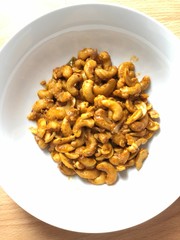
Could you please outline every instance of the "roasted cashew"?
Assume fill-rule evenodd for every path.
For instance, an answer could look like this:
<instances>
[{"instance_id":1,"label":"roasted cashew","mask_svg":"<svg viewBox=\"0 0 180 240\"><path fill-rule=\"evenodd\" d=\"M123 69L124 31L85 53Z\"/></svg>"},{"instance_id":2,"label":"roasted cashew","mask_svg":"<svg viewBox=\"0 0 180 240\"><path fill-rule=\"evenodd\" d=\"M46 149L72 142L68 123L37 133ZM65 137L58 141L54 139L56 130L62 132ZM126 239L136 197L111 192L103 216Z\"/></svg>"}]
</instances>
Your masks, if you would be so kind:
<instances>
[{"instance_id":1,"label":"roasted cashew","mask_svg":"<svg viewBox=\"0 0 180 240\"><path fill-rule=\"evenodd\" d=\"M74 149L75 148L70 145L72 144L66 143L64 144L59 144L55 146L55 150L60 153L72 152Z\"/></svg>"},{"instance_id":2,"label":"roasted cashew","mask_svg":"<svg viewBox=\"0 0 180 240\"><path fill-rule=\"evenodd\" d=\"M94 83L93 81L89 79L90 80L86 80L83 82L82 89L82 93L84 97L86 100L87 101L90 103L93 103L95 96L93 92L93 87Z\"/></svg>"},{"instance_id":3,"label":"roasted cashew","mask_svg":"<svg viewBox=\"0 0 180 240\"><path fill-rule=\"evenodd\" d=\"M66 85L68 91L71 95L76 96L78 95L78 89L75 88L77 87L75 87L77 83L82 81L82 77L81 74L77 73L73 73L71 76L71 77L68 78Z\"/></svg>"},{"instance_id":4,"label":"roasted cashew","mask_svg":"<svg viewBox=\"0 0 180 240\"><path fill-rule=\"evenodd\" d=\"M59 170L65 175L68 176L74 176L76 174L74 170L67 167L66 167L61 161L58 165Z\"/></svg>"},{"instance_id":5,"label":"roasted cashew","mask_svg":"<svg viewBox=\"0 0 180 240\"><path fill-rule=\"evenodd\" d=\"M99 60L102 62L103 68L107 70L107 68L108 70L110 66L112 66L111 58L108 52L104 51L102 52L100 52L99 55Z\"/></svg>"},{"instance_id":6,"label":"roasted cashew","mask_svg":"<svg viewBox=\"0 0 180 240\"><path fill-rule=\"evenodd\" d=\"M59 78L63 77L67 79L73 74L73 72L72 68L68 65L63 65L63 66L55 68L53 71L53 75L54 79L61 79Z\"/></svg>"},{"instance_id":7,"label":"roasted cashew","mask_svg":"<svg viewBox=\"0 0 180 240\"><path fill-rule=\"evenodd\" d=\"M106 132L104 133L98 133L94 135L96 139L100 142L104 144L108 143L109 139L113 136L112 135L110 132Z\"/></svg>"},{"instance_id":8,"label":"roasted cashew","mask_svg":"<svg viewBox=\"0 0 180 240\"><path fill-rule=\"evenodd\" d=\"M95 112L94 117L95 125L96 125L101 128L103 128L107 130L112 131L114 129L115 125L115 123L110 120L107 116L107 112L104 109L100 108L96 111Z\"/></svg>"},{"instance_id":9,"label":"roasted cashew","mask_svg":"<svg viewBox=\"0 0 180 240\"><path fill-rule=\"evenodd\" d=\"M101 172L99 176L97 178L93 179L88 179L89 182L96 185L101 185L106 183L106 173L105 172Z\"/></svg>"},{"instance_id":10,"label":"roasted cashew","mask_svg":"<svg viewBox=\"0 0 180 240\"><path fill-rule=\"evenodd\" d=\"M111 185L115 183L117 179L117 172L114 166L110 163L104 161L102 162L97 164L96 168L101 171L103 171L107 174L105 182L107 183L105 184Z\"/></svg>"},{"instance_id":11,"label":"roasted cashew","mask_svg":"<svg viewBox=\"0 0 180 240\"><path fill-rule=\"evenodd\" d=\"M64 103L68 101L72 100L72 96L69 92L65 91L62 92L58 94L60 95L58 95L57 100Z\"/></svg>"},{"instance_id":12,"label":"roasted cashew","mask_svg":"<svg viewBox=\"0 0 180 240\"><path fill-rule=\"evenodd\" d=\"M152 109L151 108L148 112L148 113L150 117L150 118L155 119L159 118L159 114L156 110Z\"/></svg>"},{"instance_id":13,"label":"roasted cashew","mask_svg":"<svg viewBox=\"0 0 180 240\"><path fill-rule=\"evenodd\" d=\"M51 109L49 108L53 107L54 103L52 99L44 98L45 99L40 99L36 101L32 108L32 111L36 112L40 112L45 109Z\"/></svg>"},{"instance_id":14,"label":"roasted cashew","mask_svg":"<svg viewBox=\"0 0 180 240\"><path fill-rule=\"evenodd\" d=\"M113 94L116 96L127 99L127 98L131 96L138 95L141 93L141 85L138 81L134 86L131 87L125 86L121 88L114 91Z\"/></svg>"},{"instance_id":15,"label":"roasted cashew","mask_svg":"<svg viewBox=\"0 0 180 240\"><path fill-rule=\"evenodd\" d=\"M62 122L61 125L61 130L62 134L66 137L70 136L72 133L71 125L68 119L68 117L65 117Z\"/></svg>"},{"instance_id":16,"label":"roasted cashew","mask_svg":"<svg viewBox=\"0 0 180 240\"><path fill-rule=\"evenodd\" d=\"M114 121L118 121L121 120L122 116L123 118L123 110L120 103L114 100L110 99L105 99L103 100L102 101L102 105L108 108L112 111L113 115L112 113L112 118Z\"/></svg>"},{"instance_id":17,"label":"roasted cashew","mask_svg":"<svg viewBox=\"0 0 180 240\"><path fill-rule=\"evenodd\" d=\"M73 135L71 135L67 137L57 137L57 138L53 140L53 144L57 145L61 145L67 143L69 143L75 140L75 136Z\"/></svg>"},{"instance_id":18,"label":"roasted cashew","mask_svg":"<svg viewBox=\"0 0 180 240\"><path fill-rule=\"evenodd\" d=\"M150 77L148 76L144 76L140 82L141 87L141 91L144 91L145 90L149 87L150 83Z\"/></svg>"},{"instance_id":19,"label":"roasted cashew","mask_svg":"<svg viewBox=\"0 0 180 240\"><path fill-rule=\"evenodd\" d=\"M88 129L86 133L86 146L82 153L83 156L88 157L92 156L95 152L97 147L97 141L94 136L89 129Z\"/></svg>"},{"instance_id":20,"label":"roasted cashew","mask_svg":"<svg viewBox=\"0 0 180 240\"><path fill-rule=\"evenodd\" d=\"M130 156L130 152L126 149L124 149L121 153L117 153L115 154L109 159L110 163L114 165L125 164L128 160Z\"/></svg>"},{"instance_id":21,"label":"roasted cashew","mask_svg":"<svg viewBox=\"0 0 180 240\"><path fill-rule=\"evenodd\" d=\"M121 147L125 147L126 143L126 139L124 134L120 132L116 134L113 134L112 137L112 142L120 146Z\"/></svg>"},{"instance_id":22,"label":"roasted cashew","mask_svg":"<svg viewBox=\"0 0 180 240\"><path fill-rule=\"evenodd\" d=\"M94 75L95 69L97 65L96 61L92 59L88 59L90 60L87 60L84 67L84 71L88 79L92 79L90 80L94 79Z\"/></svg>"},{"instance_id":23,"label":"roasted cashew","mask_svg":"<svg viewBox=\"0 0 180 240\"><path fill-rule=\"evenodd\" d=\"M140 170L142 166L143 162L148 156L148 154L149 154L147 149L141 149L138 154L136 158L135 159L135 165L137 170Z\"/></svg>"},{"instance_id":24,"label":"roasted cashew","mask_svg":"<svg viewBox=\"0 0 180 240\"><path fill-rule=\"evenodd\" d=\"M59 153L60 162L62 162L66 167L70 169L74 169L73 162L69 159L62 153Z\"/></svg>"},{"instance_id":25,"label":"roasted cashew","mask_svg":"<svg viewBox=\"0 0 180 240\"><path fill-rule=\"evenodd\" d=\"M157 122L156 122L149 118L149 121L147 125L147 129L151 131L156 131L160 128L160 124Z\"/></svg>"},{"instance_id":26,"label":"roasted cashew","mask_svg":"<svg viewBox=\"0 0 180 240\"><path fill-rule=\"evenodd\" d=\"M137 109L137 108L134 103L133 103L131 99L126 99L125 104L125 105L127 109L130 113L134 113Z\"/></svg>"},{"instance_id":27,"label":"roasted cashew","mask_svg":"<svg viewBox=\"0 0 180 240\"><path fill-rule=\"evenodd\" d=\"M81 170L75 169L75 171L77 174L78 175L82 178L85 179L95 179L100 175L100 171L99 171L96 169L87 169Z\"/></svg>"},{"instance_id":28,"label":"roasted cashew","mask_svg":"<svg viewBox=\"0 0 180 240\"><path fill-rule=\"evenodd\" d=\"M55 136L55 132L50 133L52 132L46 132L44 138L45 143L49 143L49 142L53 141L53 140Z\"/></svg>"},{"instance_id":29,"label":"roasted cashew","mask_svg":"<svg viewBox=\"0 0 180 240\"><path fill-rule=\"evenodd\" d=\"M82 165L83 163L83 165L86 169L90 169L94 168L96 164L96 160L93 158L85 157L81 157L83 158L79 158L79 161Z\"/></svg>"},{"instance_id":30,"label":"roasted cashew","mask_svg":"<svg viewBox=\"0 0 180 240\"><path fill-rule=\"evenodd\" d=\"M81 135L79 135L81 136L75 139L75 140L71 142L71 145L75 148L81 147L85 142L85 135L84 130Z\"/></svg>"},{"instance_id":31,"label":"roasted cashew","mask_svg":"<svg viewBox=\"0 0 180 240\"><path fill-rule=\"evenodd\" d=\"M124 76L125 69L128 69L128 71L133 72L135 71L135 67L133 63L131 62L123 62L123 63L119 65L118 70L118 78L120 78Z\"/></svg>"},{"instance_id":32,"label":"roasted cashew","mask_svg":"<svg viewBox=\"0 0 180 240\"><path fill-rule=\"evenodd\" d=\"M48 110L45 115L48 120L62 120L66 115L66 113L63 107L52 107L49 109Z\"/></svg>"},{"instance_id":33,"label":"roasted cashew","mask_svg":"<svg viewBox=\"0 0 180 240\"><path fill-rule=\"evenodd\" d=\"M95 71L96 75L102 80L105 81L103 80L108 80L114 77L117 73L117 67L115 66L111 66L107 69L109 70L107 70L100 68L96 68Z\"/></svg>"},{"instance_id":34,"label":"roasted cashew","mask_svg":"<svg viewBox=\"0 0 180 240\"><path fill-rule=\"evenodd\" d=\"M45 143L45 141L41 138L35 135L35 139L38 145L41 149L46 149L48 145L49 144Z\"/></svg>"},{"instance_id":35,"label":"roasted cashew","mask_svg":"<svg viewBox=\"0 0 180 240\"><path fill-rule=\"evenodd\" d=\"M85 59L90 58L94 60L97 58L97 50L95 49L89 48L85 48L81 50L78 52L78 58L83 60L87 60Z\"/></svg>"},{"instance_id":36,"label":"roasted cashew","mask_svg":"<svg viewBox=\"0 0 180 240\"><path fill-rule=\"evenodd\" d=\"M64 153L66 157L72 160L74 160L78 158L79 158L79 154L78 154L74 152L68 152Z\"/></svg>"},{"instance_id":37,"label":"roasted cashew","mask_svg":"<svg viewBox=\"0 0 180 240\"><path fill-rule=\"evenodd\" d=\"M142 131L147 127L149 120L148 114L146 114L141 120L137 121L135 121L129 125L130 129L133 131L137 132L141 132Z\"/></svg>"},{"instance_id":38,"label":"roasted cashew","mask_svg":"<svg viewBox=\"0 0 180 240\"><path fill-rule=\"evenodd\" d=\"M51 99L53 98L53 94L48 90L44 89L43 90L39 90L37 94L40 99L48 98Z\"/></svg>"},{"instance_id":39,"label":"roasted cashew","mask_svg":"<svg viewBox=\"0 0 180 240\"><path fill-rule=\"evenodd\" d=\"M59 132L59 131L61 128L61 122L59 121L54 120L50 120L47 124L46 129L51 132L53 131L54 132Z\"/></svg>"},{"instance_id":40,"label":"roasted cashew","mask_svg":"<svg viewBox=\"0 0 180 240\"><path fill-rule=\"evenodd\" d=\"M77 69L82 70L83 69L85 65L85 61L84 61L81 59L77 59L76 61L75 59L74 66L74 67L79 68Z\"/></svg>"},{"instance_id":41,"label":"roasted cashew","mask_svg":"<svg viewBox=\"0 0 180 240\"><path fill-rule=\"evenodd\" d=\"M135 106L137 110L129 117L128 118L126 122L125 123L129 125L130 124L136 121L136 120L140 119L146 115L147 111L146 104L143 102L141 101L137 103L136 102Z\"/></svg>"},{"instance_id":42,"label":"roasted cashew","mask_svg":"<svg viewBox=\"0 0 180 240\"><path fill-rule=\"evenodd\" d=\"M95 85L94 84L93 91L96 97L98 95L103 95L107 97L112 94L112 93L114 90L116 86L116 80L114 78L110 78L112 79L108 80L108 82L100 86L99 85Z\"/></svg>"},{"instance_id":43,"label":"roasted cashew","mask_svg":"<svg viewBox=\"0 0 180 240\"><path fill-rule=\"evenodd\" d=\"M130 77L130 74L128 69L125 69L123 77L127 86L131 87L135 85L138 81L139 80L135 77Z\"/></svg>"},{"instance_id":44,"label":"roasted cashew","mask_svg":"<svg viewBox=\"0 0 180 240\"><path fill-rule=\"evenodd\" d=\"M94 125L94 120L92 118L86 119L82 119L80 116L76 121L73 127L73 132L76 137L80 137L81 133L82 133L82 129L83 127L87 127L92 128Z\"/></svg>"}]
</instances>

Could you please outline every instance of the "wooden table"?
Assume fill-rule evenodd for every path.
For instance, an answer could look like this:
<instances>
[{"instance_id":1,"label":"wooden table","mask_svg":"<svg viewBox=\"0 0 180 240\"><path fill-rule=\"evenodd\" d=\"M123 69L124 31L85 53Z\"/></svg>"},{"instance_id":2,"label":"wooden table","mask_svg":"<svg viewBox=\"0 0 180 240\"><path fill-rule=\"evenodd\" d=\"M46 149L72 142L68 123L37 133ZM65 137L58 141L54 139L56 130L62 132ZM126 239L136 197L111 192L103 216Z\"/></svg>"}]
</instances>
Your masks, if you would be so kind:
<instances>
[{"instance_id":1,"label":"wooden table","mask_svg":"<svg viewBox=\"0 0 180 240\"><path fill-rule=\"evenodd\" d=\"M115 240L155 240L159 239L166 240L180 240L180 198L175 201L171 206L159 215L148 221L135 227L121 231L104 234L88 234L71 232L56 228L40 221L29 214L22 209L0 188L0 239L3 240L68 240L88 240L92 239L97 240L103 239L104 240L108 239ZM147 1L139 0L125 0L117 1L112 1L141 11L156 19L162 23L178 37L180 38L180 0L145 0ZM30 18L26 17L25 21L17 21L17 18L14 18L15 22L13 20L15 10L11 4L12 2L17 9L23 9L17 4L16 6L16 1L5 0L0 0L0 47L6 41L20 28L30 20ZM31 12L34 17L36 17L54 9L60 6L60 1L37 0L33 3L37 5L36 10ZM8 12L2 12L3 7ZM5 1L7 6L3 5ZM34 1L28 1L31 3Z\"/></svg>"}]
</instances>

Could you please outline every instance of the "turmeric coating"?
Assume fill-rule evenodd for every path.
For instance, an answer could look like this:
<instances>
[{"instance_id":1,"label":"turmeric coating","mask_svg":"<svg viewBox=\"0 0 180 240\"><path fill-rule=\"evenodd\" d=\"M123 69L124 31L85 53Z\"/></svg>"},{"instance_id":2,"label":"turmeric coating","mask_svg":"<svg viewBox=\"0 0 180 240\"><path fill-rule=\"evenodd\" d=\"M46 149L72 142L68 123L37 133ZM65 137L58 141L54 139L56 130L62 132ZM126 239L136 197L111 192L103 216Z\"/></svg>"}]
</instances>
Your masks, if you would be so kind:
<instances>
[{"instance_id":1,"label":"turmeric coating","mask_svg":"<svg viewBox=\"0 0 180 240\"><path fill-rule=\"evenodd\" d=\"M145 92L148 88L151 82L150 77L145 75L141 80L137 76L135 66L132 62L123 62L118 66L114 66L108 51L103 51L98 53L97 49L89 48L84 48L77 53L77 57L72 57L67 64L55 68L52 73L52 78L48 81L41 81L42 88L37 92L38 100L33 104L32 109L27 118L37 123L37 127L31 127L30 130L34 136L37 143L42 150L47 149L61 172L67 176L78 176L92 184L99 185L103 184L112 185L116 183L118 179L118 173L132 167L140 170L144 161L148 156L148 149L144 146L160 127L158 122L159 114L148 101L148 94Z\"/></svg>"}]
</instances>

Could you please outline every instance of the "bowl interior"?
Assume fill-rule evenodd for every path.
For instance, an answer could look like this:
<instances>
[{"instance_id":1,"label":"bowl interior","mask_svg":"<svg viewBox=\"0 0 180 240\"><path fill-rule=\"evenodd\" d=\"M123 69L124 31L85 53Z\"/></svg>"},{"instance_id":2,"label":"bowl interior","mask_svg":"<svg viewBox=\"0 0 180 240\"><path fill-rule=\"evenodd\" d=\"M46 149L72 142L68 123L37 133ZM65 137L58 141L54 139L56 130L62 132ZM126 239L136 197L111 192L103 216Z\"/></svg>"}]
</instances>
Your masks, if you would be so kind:
<instances>
[{"instance_id":1,"label":"bowl interior","mask_svg":"<svg viewBox=\"0 0 180 240\"><path fill-rule=\"evenodd\" d=\"M177 51L175 38L163 27L151 19L132 10L111 5L91 4L77 6L61 9L46 15L35 21L19 32L5 47L0 54L0 64L1 68L0 77L1 92L0 113L0 133L2 145L2 156L0 162L0 182L5 189L16 202L31 214L52 225L74 231L89 232L108 232L123 229L140 223L154 216L163 210L178 197L179 191L173 184L177 182L178 173L176 166L172 174L169 170L169 160L174 167L178 164L177 159L176 142L171 142L176 131L177 113L175 101L176 89L171 90L173 84L177 84L177 78L174 74L173 70L177 63ZM69 179L61 174L49 155L40 150L35 142L28 128L33 124L25 118L30 111L33 103L37 100L37 91L41 88L40 81L51 79L52 69L68 62L72 56L76 56L78 51L86 47L96 48L100 51L108 51L111 56L114 65L118 65L124 61L130 61L134 56L139 59L134 63L140 79L145 75L150 75L152 82L149 92L150 96L149 100L160 114L161 130L148 145L150 154L140 172L133 170L121 174L118 183L113 186L92 186L76 178Z\"/></svg>"}]
</instances>

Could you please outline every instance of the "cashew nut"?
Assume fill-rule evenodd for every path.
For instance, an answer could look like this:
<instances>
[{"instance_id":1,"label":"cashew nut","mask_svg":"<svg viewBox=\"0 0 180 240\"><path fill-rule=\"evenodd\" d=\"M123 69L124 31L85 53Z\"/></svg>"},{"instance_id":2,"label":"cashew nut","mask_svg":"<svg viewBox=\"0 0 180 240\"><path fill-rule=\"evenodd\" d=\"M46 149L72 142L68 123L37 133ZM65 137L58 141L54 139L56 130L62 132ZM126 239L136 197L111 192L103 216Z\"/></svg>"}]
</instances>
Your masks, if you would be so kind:
<instances>
[{"instance_id":1,"label":"cashew nut","mask_svg":"<svg viewBox=\"0 0 180 240\"><path fill-rule=\"evenodd\" d=\"M88 58L94 59L93 60L97 58L97 50L95 49L89 48L85 48L83 49L78 52L78 58L84 60L86 60Z\"/></svg>"},{"instance_id":2,"label":"cashew nut","mask_svg":"<svg viewBox=\"0 0 180 240\"><path fill-rule=\"evenodd\" d=\"M97 62L92 59L88 59L90 60L87 60L84 67L84 71L87 76L88 79L94 79L94 72L97 65Z\"/></svg>"},{"instance_id":3,"label":"cashew nut","mask_svg":"<svg viewBox=\"0 0 180 240\"><path fill-rule=\"evenodd\" d=\"M93 90L93 91L96 97L98 95L103 95L107 97L111 95L114 90L116 86L116 80L112 78L109 80L108 81L108 82L100 86L98 85L94 85Z\"/></svg>"},{"instance_id":4,"label":"cashew nut","mask_svg":"<svg viewBox=\"0 0 180 240\"><path fill-rule=\"evenodd\" d=\"M86 80L83 82L82 89L82 93L84 97L89 103L93 103L95 96L93 92L93 87L94 83L93 81L89 79L90 80Z\"/></svg>"},{"instance_id":5,"label":"cashew nut","mask_svg":"<svg viewBox=\"0 0 180 240\"><path fill-rule=\"evenodd\" d=\"M142 166L143 162L148 156L148 154L149 154L147 149L141 149L138 154L136 158L135 159L135 165L137 170L140 170Z\"/></svg>"},{"instance_id":6,"label":"cashew nut","mask_svg":"<svg viewBox=\"0 0 180 240\"><path fill-rule=\"evenodd\" d=\"M134 71L133 72L135 71L135 67L133 63L131 62L123 62L123 63L119 65L118 70L118 78L124 77L123 76L126 68L127 69L130 71Z\"/></svg>"},{"instance_id":7,"label":"cashew nut","mask_svg":"<svg viewBox=\"0 0 180 240\"><path fill-rule=\"evenodd\" d=\"M112 119L115 121L119 121L123 116L123 110L119 102L116 101L111 99L105 99L103 100L102 101L102 105L108 108L113 112Z\"/></svg>"},{"instance_id":8,"label":"cashew nut","mask_svg":"<svg viewBox=\"0 0 180 240\"><path fill-rule=\"evenodd\" d=\"M76 121L74 126L73 127L73 132L76 137L79 137L80 136L82 132L82 128L85 127L87 127L92 128L94 125L94 120L92 118L86 119L82 119L80 116Z\"/></svg>"},{"instance_id":9,"label":"cashew nut","mask_svg":"<svg viewBox=\"0 0 180 240\"><path fill-rule=\"evenodd\" d=\"M78 89L76 89L75 85L76 87L77 83L82 81L82 78L81 74L77 73L75 73L71 75L72 76L68 78L66 85L68 91L71 95L76 96L78 95Z\"/></svg>"},{"instance_id":10,"label":"cashew nut","mask_svg":"<svg viewBox=\"0 0 180 240\"><path fill-rule=\"evenodd\" d=\"M58 67L53 70L53 75L54 79L61 79L59 78L63 77L67 79L71 76L73 72L71 67L68 65L63 65L65 66Z\"/></svg>"},{"instance_id":11,"label":"cashew nut","mask_svg":"<svg viewBox=\"0 0 180 240\"><path fill-rule=\"evenodd\" d=\"M103 68L107 70L107 68L108 70L110 66L112 66L111 58L108 52L104 51L99 53L99 58L103 65Z\"/></svg>"},{"instance_id":12,"label":"cashew nut","mask_svg":"<svg viewBox=\"0 0 180 240\"><path fill-rule=\"evenodd\" d=\"M90 180L88 179L93 179L97 178L100 174L100 173L101 172L96 169L87 169L81 170L75 169L75 172L82 178L86 179Z\"/></svg>"},{"instance_id":13,"label":"cashew nut","mask_svg":"<svg viewBox=\"0 0 180 240\"><path fill-rule=\"evenodd\" d=\"M111 185L115 183L117 179L117 172L114 166L110 163L104 161L102 162L97 164L96 168L101 171L103 171L107 174L105 182L107 183L105 184Z\"/></svg>"},{"instance_id":14,"label":"cashew nut","mask_svg":"<svg viewBox=\"0 0 180 240\"><path fill-rule=\"evenodd\" d=\"M114 77L117 73L117 67L115 66L110 66L108 70L107 70L100 68L96 68L95 71L96 75L101 79L103 80L107 80Z\"/></svg>"}]
</instances>

